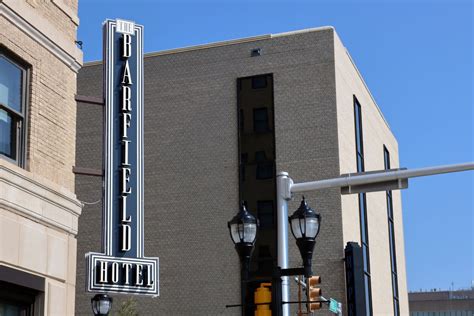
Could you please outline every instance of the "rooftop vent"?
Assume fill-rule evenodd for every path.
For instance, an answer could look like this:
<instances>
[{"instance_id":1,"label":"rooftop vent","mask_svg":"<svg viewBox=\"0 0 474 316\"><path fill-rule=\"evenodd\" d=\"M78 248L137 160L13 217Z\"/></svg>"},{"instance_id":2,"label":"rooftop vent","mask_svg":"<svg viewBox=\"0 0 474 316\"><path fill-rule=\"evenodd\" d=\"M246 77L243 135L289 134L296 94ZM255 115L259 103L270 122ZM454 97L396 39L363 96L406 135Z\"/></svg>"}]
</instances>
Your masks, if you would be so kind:
<instances>
[{"instance_id":1,"label":"rooftop vent","mask_svg":"<svg viewBox=\"0 0 474 316\"><path fill-rule=\"evenodd\" d=\"M262 52L262 49L260 48L254 48L256 49L252 49L251 52L251 57L254 57L261 56Z\"/></svg>"}]
</instances>

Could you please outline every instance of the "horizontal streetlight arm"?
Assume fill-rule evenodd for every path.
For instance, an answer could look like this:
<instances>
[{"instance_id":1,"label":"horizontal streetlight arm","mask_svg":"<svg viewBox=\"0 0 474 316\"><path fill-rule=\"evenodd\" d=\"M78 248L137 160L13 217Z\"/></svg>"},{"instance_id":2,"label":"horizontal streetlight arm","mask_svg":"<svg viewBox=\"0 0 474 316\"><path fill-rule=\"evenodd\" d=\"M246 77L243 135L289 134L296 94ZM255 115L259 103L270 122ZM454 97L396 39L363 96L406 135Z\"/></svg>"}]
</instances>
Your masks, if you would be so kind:
<instances>
[{"instance_id":1,"label":"horizontal streetlight arm","mask_svg":"<svg viewBox=\"0 0 474 316\"><path fill-rule=\"evenodd\" d=\"M311 191L337 187L341 188L348 187L351 194L351 187L359 186L360 192L363 190L379 190L383 191L387 190L387 185L393 187L393 182L399 182L397 188L407 187L402 183L409 178L461 171L474 170L474 163L465 163L453 165L423 168L410 170L402 169L378 171L344 175L338 178L299 183L293 183L287 172L281 172L277 174L277 212L278 216L277 225L278 239L277 246L278 266L283 269L288 269L288 202L292 197L292 193ZM281 283L281 295L283 302L289 302L290 297L289 292L289 278L283 275ZM283 304L282 311L282 316L290 316L289 304ZM380 184L376 188L369 184Z\"/></svg>"},{"instance_id":2,"label":"horizontal streetlight arm","mask_svg":"<svg viewBox=\"0 0 474 316\"><path fill-rule=\"evenodd\" d=\"M397 180L401 181L410 178L463 171L474 170L474 163L463 163L459 164L422 168L409 170L404 169L391 171L371 172L367 174L360 173L356 174L350 174L337 178L314 181L299 183L294 183L290 184L290 192L294 193L338 187L348 187L358 185L392 181Z\"/></svg>"}]
</instances>

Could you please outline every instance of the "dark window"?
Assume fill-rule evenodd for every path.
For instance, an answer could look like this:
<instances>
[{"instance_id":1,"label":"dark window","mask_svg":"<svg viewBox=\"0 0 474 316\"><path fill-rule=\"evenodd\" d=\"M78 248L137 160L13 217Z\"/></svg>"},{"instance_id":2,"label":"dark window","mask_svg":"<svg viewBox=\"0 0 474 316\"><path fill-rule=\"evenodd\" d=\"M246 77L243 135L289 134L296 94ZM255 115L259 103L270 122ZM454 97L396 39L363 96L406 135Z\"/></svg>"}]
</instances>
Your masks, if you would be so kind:
<instances>
[{"instance_id":1,"label":"dark window","mask_svg":"<svg viewBox=\"0 0 474 316\"><path fill-rule=\"evenodd\" d=\"M257 164L256 179L260 180L269 179L273 178L273 163L272 161L269 161L260 163Z\"/></svg>"},{"instance_id":2,"label":"dark window","mask_svg":"<svg viewBox=\"0 0 474 316\"><path fill-rule=\"evenodd\" d=\"M11 59L0 53L0 155L21 166L23 165L24 141L25 111L25 94L26 70L20 66Z\"/></svg>"},{"instance_id":3,"label":"dark window","mask_svg":"<svg viewBox=\"0 0 474 316\"><path fill-rule=\"evenodd\" d=\"M276 258L276 244L275 239L276 223L270 202L276 207L275 151L274 118L274 103L273 76L269 74L261 74L256 76L237 79L237 106L236 117L242 117L237 123L238 141L238 157L240 161L239 192L239 199L248 202L248 210L260 220L259 234L255 244L255 251L250 263L249 274L249 279L256 280L247 283L245 287L247 293L245 315L254 315L254 291L260 284L259 280L272 278L272 258ZM249 156L243 156L246 152Z\"/></svg>"},{"instance_id":4,"label":"dark window","mask_svg":"<svg viewBox=\"0 0 474 316\"><path fill-rule=\"evenodd\" d=\"M365 286L365 291L366 309L367 315L372 315L371 279L370 272L370 257L369 248L367 204L365 193L359 193L359 211L360 221L361 243L363 259L364 280ZM363 131L361 107L354 95L354 113L356 154L357 172L364 172L365 170L363 144Z\"/></svg>"},{"instance_id":5,"label":"dark window","mask_svg":"<svg viewBox=\"0 0 474 316\"><path fill-rule=\"evenodd\" d=\"M255 76L257 77L252 77L251 81L252 89L259 89L266 88L267 86L267 77L265 76Z\"/></svg>"},{"instance_id":6,"label":"dark window","mask_svg":"<svg viewBox=\"0 0 474 316\"><path fill-rule=\"evenodd\" d=\"M243 153L241 154L240 167L240 179L241 181L245 181L246 176L246 165L248 162L248 155L247 153Z\"/></svg>"},{"instance_id":7,"label":"dark window","mask_svg":"<svg viewBox=\"0 0 474 316\"><path fill-rule=\"evenodd\" d=\"M255 153L255 160L257 163L261 162L265 162L267 158L266 157L265 151L258 151L256 152Z\"/></svg>"},{"instance_id":8,"label":"dark window","mask_svg":"<svg viewBox=\"0 0 474 316\"><path fill-rule=\"evenodd\" d=\"M268 124L268 113L267 108L259 108L253 110L254 131L258 133L262 133L267 132L269 131Z\"/></svg>"},{"instance_id":9,"label":"dark window","mask_svg":"<svg viewBox=\"0 0 474 316\"><path fill-rule=\"evenodd\" d=\"M390 260L391 260L390 267L391 265L392 281L393 302L394 314L396 316L400 315L399 309L398 286L397 266L396 261L395 235L393 212L393 208L392 191L386 191L387 216L388 218L389 244ZM387 148L384 145L384 166L386 170L390 169L390 154Z\"/></svg>"},{"instance_id":10,"label":"dark window","mask_svg":"<svg viewBox=\"0 0 474 316\"><path fill-rule=\"evenodd\" d=\"M259 151L255 153L256 169L256 179L260 180L273 178L273 161L267 159L264 151Z\"/></svg>"},{"instance_id":11,"label":"dark window","mask_svg":"<svg viewBox=\"0 0 474 316\"><path fill-rule=\"evenodd\" d=\"M243 109L240 109L239 112L239 125L240 131L244 132L244 113Z\"/></svg>"},{"instance_id":12,"label":"dark window","mask_svg":"<svg viewBox=\"0 0 474 316\"><path fill-rule=\"evenodd\" d=\"M260 229L268 229L273 227L273 203L272 199L267 201L257 201L257 210L260 227Z\"/></svg>"},{"instance_id":13,"label":"dark window","mask_svg":"<svg viewBox=\"0 0 474 316\"><path fill-rule=\"evenodd\" d=\"M40 292L32 289L20 286L6 282L0 281L0 315L31 316L36 315L35 308L37 313L41 304L40 300L42 299Z\"/></svg>"}]
</instances>

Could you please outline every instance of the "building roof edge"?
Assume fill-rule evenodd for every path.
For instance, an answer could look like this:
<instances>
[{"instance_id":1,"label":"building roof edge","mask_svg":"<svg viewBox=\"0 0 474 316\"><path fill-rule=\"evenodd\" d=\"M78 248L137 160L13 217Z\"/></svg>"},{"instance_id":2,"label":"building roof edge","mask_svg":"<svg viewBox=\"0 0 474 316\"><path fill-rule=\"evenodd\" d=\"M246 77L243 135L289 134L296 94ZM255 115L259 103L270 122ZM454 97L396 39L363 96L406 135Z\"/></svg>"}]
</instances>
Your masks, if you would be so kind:
<instances>
[{"instance_id":1,"label":"building roof edge","mask_svg":"<svg viewBox=\"0 0 474 316\"><path fill-rule=\"evenodd\" d=\"M289 36L300 34L320 31L327 30L334 30L333 26L324 26L320 27L317 27L285 32L272 34L267 34L228 40L213 42L191 46L187 46L159 51L146 53L144 55L145 58L149 57L160 56L191 51L213 48L244 43L252 42L274 38ZM92 61L84 63L84 67L98 65L103 62L99 60L100 61Z\"/></svg>"}]
</instances>

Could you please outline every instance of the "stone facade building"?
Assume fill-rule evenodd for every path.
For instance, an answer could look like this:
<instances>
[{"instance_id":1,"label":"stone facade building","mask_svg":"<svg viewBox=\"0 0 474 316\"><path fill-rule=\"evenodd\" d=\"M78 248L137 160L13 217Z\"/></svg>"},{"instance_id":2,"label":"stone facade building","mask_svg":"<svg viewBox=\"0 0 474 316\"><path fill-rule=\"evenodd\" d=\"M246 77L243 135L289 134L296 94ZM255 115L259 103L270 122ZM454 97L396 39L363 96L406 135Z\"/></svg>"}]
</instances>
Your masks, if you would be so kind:
<instances>
[{"instance_id":1,"label":"stone facade building","mask_svg":"<svg viewBox=\"0 0 474 316\"><path fill-rule=\"evenodd\" d=\"M0 0L0 315L72 315L75 309L76 259L78 220L82 206L74 194L75 181L72 168L75 164L76 111L76 75L82 63L82 52L76 45L76 32L79 21L77 15L77 0L26 1Z\"/></svg>"},{"instance_id":2,"label":"stone facade building","mask_svg":"<svg viewBox=\"0 0 474 316\"><path fill-rule=\"evenodd\" d=\"M249 210L261 221L250 271L251 279L268 280L276 257L275 174L286 170L295 182L332 178L349 173L398 168L398 144L388 125L348 53L332 27L314 29L256 37L146 54L145 61L145 255L160 257L160 297L155 299L137 297L139 313L153 315L214 315L239 314L239 308L226 309L225 304L240 304L240 274L239 260L230 238L227 223L237 212L240 200L245 200ZM313 271L322 277L322 293L341 302L346 316L351 299L346 283L345 248L348 242L358 243L362 249L360 280L365 285L361 298L368 315L408 315L408 310L401 200L400 191L342 195L338 188L305 194L309 205L321 213L322 221L313 259ZM90 62L80 71L78 79L77 164L76 186L79 199L88 202L80 219L78 243L78 284L84 284L85 264L83 256L86 252L100 250L102 176L102 66L100 62ZM76 312L79 316L88 314L90 296L80 286L76 288L77 299ZM301 259L294 240L290 235L290 267L301 266ZM253 290L260 282L249 282L249 300L253 299ZM299 206L299 194L290 205L290 214ZM114 295L114 310L123 300L124 296ZM296 291L296 284L291 283L292 296ZM330 314L325 306L320 314Z\"/></svg>"},{"instance_id":3,"label":"stone facade building","mask_svg":"<svg viewBox=\"0 0 474 316\"><path fill-rule=\"evenodd\" d=\"M439 291L435 290L429 291L411 292L408 294L409 300L409 304L410 316L474 316L474 288L466 290Z\"/></svg>"}]
</instances>

